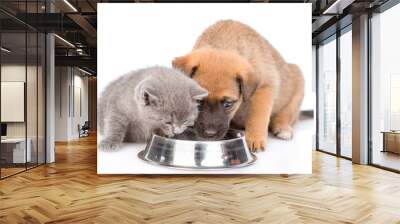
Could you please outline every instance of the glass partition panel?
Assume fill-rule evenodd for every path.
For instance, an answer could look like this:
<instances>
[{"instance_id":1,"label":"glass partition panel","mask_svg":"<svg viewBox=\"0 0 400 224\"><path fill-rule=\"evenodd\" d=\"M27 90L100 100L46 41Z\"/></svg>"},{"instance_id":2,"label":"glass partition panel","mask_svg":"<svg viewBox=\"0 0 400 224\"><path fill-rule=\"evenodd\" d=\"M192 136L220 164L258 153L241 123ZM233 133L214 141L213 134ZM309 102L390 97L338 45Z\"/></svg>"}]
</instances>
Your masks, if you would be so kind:
<instances>
[{"instance_id":1,"label":"glass partition panel","mask_svg":"<svg viewBox=\"0 0 400 224\"><path fill-rule=\"evenodd\" d=\"M373 16L371 20L372 38L372 50L371 98L370 100L372 110L371 115L371 129L372 145L371 160L373 164L400 171L400 65L399 61L400 55L400 34L398 31L398 26L400 19L400 3L384 12Z\"/></svg>"},{"instance_id":2,"label":"glass partition panel","mask_svg":"<svg viewBox=\"0 0 400 224\"><path fill-rule=\"evenodd\" d=\"M1 82L1 129L2 133L1 140L1 169L2 178L22 171L26 169L26 163L31 161L31 152L26 140L26 98L26 77L27 73L26 58L26 32L14 33L1 33Z\"/></svg>"},{"instance_id":3,"label":"glass partition panel","mask_svg":"<svg viewBox=\"0 0 400 224\"><path fill-rule=\"evenodd\" d=\"M352 157L352 33L350 29L349 31L345 33L340 36L340 109L341 133L341 145L340 149L341 151L341 155L350 158Z\"/></svg>"},{"instance_id":4,"label":"glass partition panel","mask_svg":"<svg viewBox=\"0 0 400 224\"><path fill-rule=\"evenodd\" d=\"M318 149L324 151L332 153L336 153L336 39L332 38L333 40L319 46L318 51L318 116Z\"/></svg>"},{"instance_id":5,"label":"glass partition panel","mask_svg":"<svg viewBox=\"0 0 400 224\"><path fill-rule=\"evenodd\" d=\"M45 115L45 91L45 74L46 54L45 47L46 41L44 33L5 13L0 12L0 44L1 48L0 67L0 79L1 83L0 88L1 92L0 105L1 140L0 149L0 179L36 166L45 163ZM45 13L45 0L36 0L34 1L0 1L0 7L5 7L11 10L12 14L17 14L22 17L24 13ZM32 17L30 20L38 19L40 17Z\"/></svg>"},{"instance_id":6,"label":"glass partition panel","mask_svg":"<svg viewBox=\"0 0 400 224\"><path fill-rule=\"evenodd\" d=\"M26 83L27 89L27 96L26 100L27 108L26 106L27 116L27 148L30 152L30 160L27 164L27 168L33 167L37 165L38 155L38 143L37 139L38 125L38 110L38 101L38 87L37 89L38 81L38 65L37 67L38 59L38 51L37 47L38 43L38 37L36 32L27 32L27 79Z\"/></svg>"},{"instance_id":7,"label":"glass partition panel","mask_svg":"<svg viewBox=\"0 0 400 224\"><path fill-rule=\"evenodd\" d=\"M38 134L37 139L38 143L38 164L42 164L45 163L45 157L46 159L45 150L45 92L46 94L45 87L46 87L45 82L45 62L46 58L45 49L45 35L39 32L38 37L38 66L37 64L38 72L37 80L38 84L37 88L38 90L38 106L37 104L38 112L37 110L38 118Z\"/></svg>"}]
</instances>

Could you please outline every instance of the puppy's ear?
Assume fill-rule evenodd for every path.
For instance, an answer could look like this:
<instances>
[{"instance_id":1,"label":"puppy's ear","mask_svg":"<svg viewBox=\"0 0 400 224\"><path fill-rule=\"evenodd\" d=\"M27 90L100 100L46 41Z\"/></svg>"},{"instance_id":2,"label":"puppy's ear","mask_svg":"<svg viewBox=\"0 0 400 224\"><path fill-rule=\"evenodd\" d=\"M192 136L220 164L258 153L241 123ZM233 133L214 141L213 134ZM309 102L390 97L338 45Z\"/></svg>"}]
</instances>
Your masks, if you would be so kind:
<instances>
[{"instance_id":1,"label":"puppy's ear","mask_svg":"<svg viewBox=\"0 0 400 224\"><path fill-rule=\"evenodd\" d=\"M246 92L244 85L246 84L244 84L242 76L239 73L236 78L236 81L238 86L239 92L239 96L243 96L243 101L246 101L247 100L247 96L245 99L244 94L245 90Z\"/></svg>"},{"instance_id":2,"label":"puppy's ear","mask_svg":"<svg viewBox=\"0 0 400 224\"><path fill-rule=\"evenodd\" d=\"M182 56L178 57L175 57L173 61L172 62L172 66L175 68L181 69L184 68L187 62L187 56Z\"/></svg>"},{"instance_id":3,"label":"puppy's ear","mask_svg":"<svg viewBox=\"0 0 400 224\"><path fill-rule=\"evenodd\" d=\"M188 56L180 56L182 57L177 57L172 61L172 65L173 67L178 69L186 73L189 73L187 72L188 68L188 58L189 60Z\"/></svg>"},{"instance_id":4,"label":"puppy's ear","mask_svg":"<svg viewBox=\"0 0 400 224\"><path fill-rule=\"evenodd\" d=\"M190 59L190 55L184 55L186 56L176 57L172 62L172 66L182 71L191 78L194 76L198 68L198 66L193 64Z\"/></svg>"},{"instance_id":5,"label":"puppy's ear","mask_svg":"<svg viewBox=\"0 0 400 224\"><path fill-rule=\"evenodd\" d=\"M243 101L246 101L250 99L254 92L257 88L257 82L255 79L254 72L250 65L249 65L244 69L236 76L236 80L238 87L239 91L239 95L243 96Z\"/></svg>"}]
</instances>

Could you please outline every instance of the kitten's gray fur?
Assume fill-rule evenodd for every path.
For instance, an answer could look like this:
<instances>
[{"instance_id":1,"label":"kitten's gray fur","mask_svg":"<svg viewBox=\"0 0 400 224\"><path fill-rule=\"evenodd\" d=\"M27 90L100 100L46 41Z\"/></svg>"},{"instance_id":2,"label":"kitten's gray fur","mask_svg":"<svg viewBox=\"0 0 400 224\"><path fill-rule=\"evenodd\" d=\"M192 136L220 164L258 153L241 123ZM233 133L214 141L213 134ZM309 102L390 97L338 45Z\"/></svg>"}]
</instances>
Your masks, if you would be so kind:
<instances>
[{"instance_id":1,"label":"kitten's gray fur","mask_svg":"<svg viewBox=\"0 0 400 224\"><path fill-rule=\"evenodd\" d=\"M174 135L182 133L188 126L192 126L198 114L197 101L201 100L207 96L207 91L199 86L196 82L177 70L164 67L155 66L131 72L114 81L107 86L99 100L98 105L98 121L100 132L103 136L103 139L98 146L102 150L116 150L123 141L136 142L143 142L148 140L154 132L171 137Z\"/></svg>"}]
</instances>

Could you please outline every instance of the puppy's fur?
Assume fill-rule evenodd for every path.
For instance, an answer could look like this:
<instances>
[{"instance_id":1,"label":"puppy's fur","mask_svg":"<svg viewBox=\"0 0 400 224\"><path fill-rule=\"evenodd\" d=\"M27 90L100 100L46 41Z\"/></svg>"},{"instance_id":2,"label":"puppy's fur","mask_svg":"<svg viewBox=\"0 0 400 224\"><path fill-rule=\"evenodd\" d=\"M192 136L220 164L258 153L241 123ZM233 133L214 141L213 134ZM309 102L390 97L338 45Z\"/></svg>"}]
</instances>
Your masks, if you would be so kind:
<instances>
[{"instance_id":1,"label":"puppy's fur","mask_svg":"<svg viewBox=\"0 0 400 224\"><path fill-rule=\"evenodd\" d=\"M284 139L291 139L293 134L292 127L297 118L304 93L304 80L298 65L287 63L273 46L252 28L242 23L230 20L223 20L207 28L198 39L192 51L187 55L176 58L173 62L174 67L179 68L192 77L203 87L208 90L209 94L201 109L195 128L200 137L211 139L221 138L230 126L245 128L245 134L248 145L253 151L261 150L265 147L268 128L278 137Z\"/></svg>"}]
</instances>

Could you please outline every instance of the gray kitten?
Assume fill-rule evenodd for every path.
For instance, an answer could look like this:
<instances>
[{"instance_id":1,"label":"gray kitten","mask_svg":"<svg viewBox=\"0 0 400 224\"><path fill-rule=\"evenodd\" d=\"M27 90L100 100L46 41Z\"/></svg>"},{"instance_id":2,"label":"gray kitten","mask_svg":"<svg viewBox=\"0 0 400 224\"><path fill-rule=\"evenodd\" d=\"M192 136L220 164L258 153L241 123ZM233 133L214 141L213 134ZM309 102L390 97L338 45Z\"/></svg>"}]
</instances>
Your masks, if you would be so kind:
<instances>
[{"instance_id":1,"label":"gray kitten","mask_svg":"<svg viewBox=\"0 0 400 224\"><path fill-rule=\"evenodd\" d=\"M125 75L109 84L102 94L98 104L98 122L103 139L98 146L102 150L116 150L123 141L136 142L143 142L149 140L153 133L156 133L170 137L182 133L188 126L193 126L198 114L198 101L206 97L208 93L193 80L187 77L178 70L156 66L131 72Z\"/></svg>"}]
</instances>

